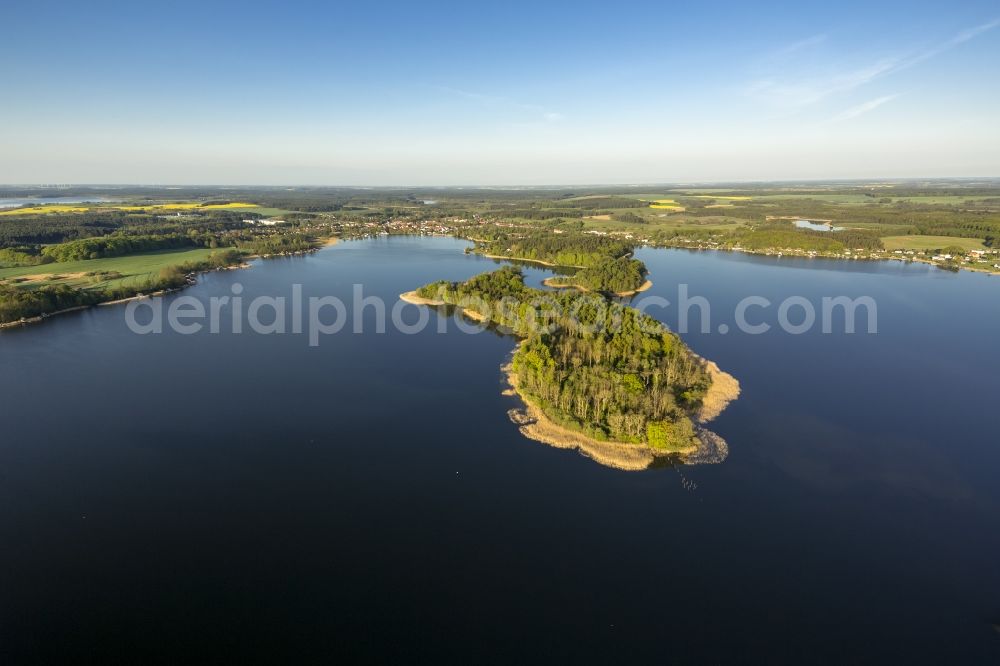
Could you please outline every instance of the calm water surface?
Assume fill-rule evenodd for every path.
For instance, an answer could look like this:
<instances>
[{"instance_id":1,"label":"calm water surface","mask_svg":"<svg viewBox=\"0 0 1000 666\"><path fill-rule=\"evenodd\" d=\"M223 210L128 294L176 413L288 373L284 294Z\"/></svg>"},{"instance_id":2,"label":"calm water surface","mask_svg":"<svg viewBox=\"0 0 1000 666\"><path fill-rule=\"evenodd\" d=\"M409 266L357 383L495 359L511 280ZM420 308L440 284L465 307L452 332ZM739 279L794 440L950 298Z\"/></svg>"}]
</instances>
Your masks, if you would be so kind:
<instances>
[{"instance_id":1,"label":"calm water surface","mask_svg":"<svg viewBox=\"0 0 1000 666\"><path fill-rule=\"evenodd\" d=\"M62 204L87 203L94 202L109 202L114 200L98 196L90 197L79 197L67 196L65 197L42 197L12 198L0 197L0 209L16 207L27 205Z\"/></svg>"},{"instance_id":2,"label":"calm water surface","mask_svg":"<svg viewBox=\"0 0 1000 666\"><path fill-rule=\"evenodd\" d=\"M744 393L714 424L730 445L730 458L719 465L622 473L521 437L507 418L499 369L515 342L490 332L349 334L350 326L311 349L303 335L134 335L127 330L122 306L97 308L0 334L0 401L4 417L0 460L0 662L330 662L337 657L453 661L748 662L997 663L1000 656L1000 497L996 408L1000 379L1000 279L899 264L814 261L641 249L655 285L647 294L675 302L680 282L712 303L712 332L685 334L689 345L741 379ZM205 275L185 296L229 295L234 281L245 285L244 296L289 294L292 283L302 283L306 294L351 297L353 283L387 299L434 279L464 279L496 264L461 252L465 244L444 238L384 238L340 244L311 256L259 262L250 270ZM740 299L751 294L779 302L787 296L872 296L878 303L878 334L719 334ZM648 307L648 312L676 327L677 308ZM775 313L757 309L753 321L777 322ZM546 273L527 268L533 285Z\"/></svg>"},{"instance_id":3,"label":"calm water surface","mask_svg":"<svg viewBox=\"0 0 1000 666\"><path fill-rule=\"evenodd\" d=\"M828 224L818 223L806 220L795 220L794 225L799 228L814 230L828 232L839 231L845 229L842 227L838 227Z\"/></svg>"}]
</instances>

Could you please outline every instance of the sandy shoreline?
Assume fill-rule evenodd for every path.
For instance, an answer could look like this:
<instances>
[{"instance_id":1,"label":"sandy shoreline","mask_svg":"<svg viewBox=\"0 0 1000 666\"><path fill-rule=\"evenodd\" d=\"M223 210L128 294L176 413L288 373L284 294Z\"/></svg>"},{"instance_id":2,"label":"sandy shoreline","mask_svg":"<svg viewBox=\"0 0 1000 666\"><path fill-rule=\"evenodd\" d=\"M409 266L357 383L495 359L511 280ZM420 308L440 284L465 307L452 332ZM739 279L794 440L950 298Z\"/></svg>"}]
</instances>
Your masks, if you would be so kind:
<instances>
[{"instance_id":1,"label":"sandy shoreline","mask_svg":"<svg viewBox=\"0 0 1000 666\"><path fill-rule=\"evenodd\" d=\"M651 288L653 284L650 280L646 279L642 285L633 290L618 292L613 292L614 296L619 297L627 297L632 296L638 293L643 292Z\"/></svg>"},{"instance_id":2,"label":"sandy shoreline","mask_svg":"<svg viewBox=\"0 0 1000 666\"><path fill-rule=\"evenodd\" d=\"M434 299L430 299L419 296L416 291L410 291L399 295L399 299L405 302L417 305L438 306L448 305L445 301ZM476 311L458 306L454 306L465 316L478 322L485 322L487 317Z\"/></svg>"},{"instance_id":3,"label":"sandy shoreline","mask_svg":"<svg viewBox=\"0 0 1000 666\"><path fill-rule=\"evenodd\" d=\"M588 294L591 291L582 285L570 284L560 284L552 282L560 278L553 276L552 277L548 277L542 280L542 284L553 289L575 289Z\"/></svg>"},{"instance_id":4,"label":"sandy shoreline","mask_svg":"<svg viewBox=\"0 0 1000 666\"><path fill-rule=\"evenodd\" d=\"M637 293L643 292L651 288L653 285L652 281L647 279L644 283L634 290L626 292L616 292L616 295L621 296L626 296L633 295Z\"/></svg>"},{"instance_id":5,"label":"sandy shoreline","mask_svg":"<svg viewBox=\"0 0 1000 666\"><path fill-rule=\"evenodd\" d=\"M519 397L522 407L508 410L508 416L524 437L558 448L575 450L605 466L625 471L639 471L647 469L659 458L672 458L684 464L708 464L721 462L729 454L726 442L716 434L698 425L716 417L740 394L739 383L733 376L724 372L713 362L697 357L706 364L712 383L695 418L696 436L700 444L681 451L659 452L645 445L627 442L597 440L578 431L559 425L545 415L541 408L518 390L517 380L510 362L501 368L509 387L502 394ZM415 290L398 295L401 301L417 305L438 306L447 305L446 301L422 297ZM478 312L456 306L465 315L482 322L486 318Z\"/></svg>"},{"instance_id":6,"label":"sandy shoreline","mask_svg":"<svg viewBox=\"0 0 1000 666\"><path fill-rule=\"evenodd\" d=\"M430 299L419 296L415 290L399 294L399 299L405 302L418 305L441 306L447 304L443 301L435 299Z\"/></svg>"},{"instance_id":7,"label":"sandy shoreline","mask_svg":"<svg viewBox=\"0 0 1000 666\"><path fill-rule=\"evenodd\" d=\"M564 264L560 264L549 262L543 260L531 259L510 256L492 255L471 251L469 252L488 258L500 260L515 261L534 263L550 267L583 268L583 266Z\"/></svg>"},{"instance_id":8,"label":"sandy shoreline","mask_svg":"<svg viewBox=\"0 0 1000 666\"><path fill-rule=\"evenodd\" d=\"M576 450L582 454L605 466L625 471L640 471L646 469L657 459L651 448L640 444L596 440L576 431L560 426L547 417L540 408L519 392L512 366L508 364L501 368L512 391L522 402L523 408L508 410L508 417L518 426L521 434L528 438L557 448Z\"/></svg>"},{"instance_id":9,"label":"sandy shoreline","mask_svg":"<svg viewBox=\"0 0 1000 666\"><path fill-rule=\"evenodd\" d=\"M591 293L591 290L581 285L571 284L558 284L551 281L559 279L555 276L542 279L542 284L550 288L557 289L575 289L584 293ZM647 290L654 285L648 278L644 283L634 290L619 292L611 292L615 297L628 297Z\"/></svg>"},{"instance_id":10,"label":"sandy shoreline","mask_svg":"<svg viewBox=\"0 0 1000 666\"><path fill-rule=\"evenodd\" d=\"M647 469L659 458L671 458L684 465L715 464L724 461L728 454L728 445L720 436L696 424L696 435L700 443L685 451L661 452L642 444L612 441L600 441L556 423L546 416L539 407L518 390L517 381L510 363L501 368L510 388L503 394L516 396L521 400L522 408L508 410L508 417L518 426L521 434L528 438L556 448L576 450L602 465L625 471L641 471ZM712 404L708 411L704 405L698 417L698 422L703 423L718 415L739 393L739 384L735 378L722 371L712 361L705 361L713 378L713 388L719 382L715 395L710 388L705 404Z\"/></svg>"}]
</instances>

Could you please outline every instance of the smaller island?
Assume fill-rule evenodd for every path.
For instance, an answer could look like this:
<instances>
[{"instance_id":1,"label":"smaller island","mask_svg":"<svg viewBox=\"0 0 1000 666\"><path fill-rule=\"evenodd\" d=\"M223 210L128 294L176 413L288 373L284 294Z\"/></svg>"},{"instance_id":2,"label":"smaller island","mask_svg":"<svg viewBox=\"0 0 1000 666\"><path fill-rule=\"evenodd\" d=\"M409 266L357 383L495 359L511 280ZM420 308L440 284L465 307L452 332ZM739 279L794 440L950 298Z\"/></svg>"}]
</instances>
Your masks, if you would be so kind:
<instances>
[{"instance_id":1,"label":"smaller island","mask_svg":"<svg viewBox=\"0 0 1000 666\"><path fill-rule=\"evenodd\" d=\"M544 285L555 288L573 288L587 292L598 292L623 297L630 296L650 288L653 283L646 278L647 271L643 262L626 257L614 258L604 258L591 266L580 269L575 274L567 276L553 276L542 281Z\"/></svg>"},{"instance_id":2,"label":"smaller island","mask_svg":"<svg viewBox=\"0 0 1000 666\"><path fill-rule=\"evenodd\" d=\"M692 352L679 337L654 318L597 294L573 291L555 292L526 287L520 269L508 266L461 283L437 282L400 296L405 301L422 305L459 307L465 314L523 338L504 370L512 393L520 397L524 406L509 413L525 436L554 446L577 449L604 465L629 470L646 469L658 458L671 457L680 462L716 462L726 457L726 443L701 425L718 415L740 392L737 380Z\"/></svg>"},{"instance_id":3,"label":"smaller island","mask_svg":"<svg viewBox=\"0 0 1000 666\"><path fill-rule=\"evenodd\" d=\"M593 292L622 297L630 296L650 288L653 284L646 278L647 270L643 262L631 257L634 247L631 243L621 239L576 232L550 234L536 233L520 235L499 234L491 240L478 239L472 251L496 259L508 259L538 263L549 266L577 270L571 275L550 277L543 281L546 286L563 289L573 288L585 292Z\"/></svg>"}]
</instances>

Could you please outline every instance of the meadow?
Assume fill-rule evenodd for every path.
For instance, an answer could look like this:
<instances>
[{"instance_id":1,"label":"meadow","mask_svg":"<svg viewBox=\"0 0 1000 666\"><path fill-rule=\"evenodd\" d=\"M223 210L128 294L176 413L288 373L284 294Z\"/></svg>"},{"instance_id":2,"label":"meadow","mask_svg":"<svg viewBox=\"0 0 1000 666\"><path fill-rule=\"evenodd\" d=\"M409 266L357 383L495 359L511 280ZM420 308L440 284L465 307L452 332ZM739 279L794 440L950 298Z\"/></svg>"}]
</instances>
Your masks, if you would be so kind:
<instances>
[{"instance_id":1,"label":"meadow","mask_svg":"<svg viewBox=\"0 0 1000 666\"><path fill-rule=\"evenodd\" d=\"M144 284L158 277L163 269L204 260L217 251L205 248L169 250L123 256L10 268L0 268L0 283L23 288L63 285L79 288L129 287Z\"/></svg>"},{"instance_id":2,"label":"meadow","mask_svg":"<svg viewBox=\"0 0 1000 666\"><path fill-rule=\"evenodd\" d=\"M917 235L909 235L907 236L892 236L882 237L882 242L887 250L895 250L899 249L910 250L936 250L951 246L960 247L965 250L984 249L983 238L967 238L947 236Z\"/></svg>"},{"instance_id":3,"label":"meadow","mask_svg":"<svg viewBox=\"0 0 1000 666\"><path fill-rule=\"evenodd\" d=\"M993 245L1000 236L1000 181L975 181L734 184L730 186L665 186L503 189L451 188L190 188L68 189L59 195L103 198L102 203L63 203L0 211L0 247L37 256L47 245L110 234L197 234L200 245L232 246L276 234L295 234L306 228L349 237L383 232L408 233L432 224L435 232L452 227L468 237L477 237L477 226L486 223L517 227L616 234L655 244L730 246L745 243L748 234L761 234L777 243L803 241L806 231L793 238L773 234L797 219L830 221L846 230L838 236L852 248L934 250L954 244L971 250ZM0 270L0 278L44 273L71 276L81 273L120 270L94 265L84 268L48 265ZM243 224L243 217L279 217L289 222L283 229ZM51 196L47 190L18 190L7 193L20 199ZM146 268L129 266L120 273L147 275L163 268L156 265ZM46 278L71 284L89 283L95 276ZM821 246L834 237L812 239Z\"/></svg>"}]
</instances>

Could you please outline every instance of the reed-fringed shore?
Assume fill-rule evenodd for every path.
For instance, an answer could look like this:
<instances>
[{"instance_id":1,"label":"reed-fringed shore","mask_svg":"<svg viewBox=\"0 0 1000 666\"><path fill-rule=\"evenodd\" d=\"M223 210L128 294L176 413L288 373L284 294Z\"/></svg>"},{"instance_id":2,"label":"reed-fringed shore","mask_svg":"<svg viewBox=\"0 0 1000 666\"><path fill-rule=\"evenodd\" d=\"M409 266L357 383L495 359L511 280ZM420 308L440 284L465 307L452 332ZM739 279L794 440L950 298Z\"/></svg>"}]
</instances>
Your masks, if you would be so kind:
<instances>
[{"instance_id":1,"label":"reed-fringed shore","mask_svg":"<svg viewBox=\"0 0 1000 666\"><path fill-rule=\"evenodd\" d=\"M717 417L740 393L739 382L731 375L721 370L717 364L696 356L704 365L711 379L711 383L698 411L694 416L697 443L681 450L662 451L641 443L599 440L579 431L559 424L545 414L541 407L519 390L518 382L511 363L504 365L502 371L509 387L502 393L520 398L521 407L509 410L507 415L525 437L556 448L576 450L604 466L625 471L639 471L647 469L658 459L670 459L682 464L712 464L721 462L728 456L728 447L724 439L700 425ZM399 295L402 301L413 304L438 307L448 305L445 301L421 296L414 290ZM464 314L478 321L486 321L485 316L474 310L455 306Z\"/></svg>"},{"instance_id":2,"label":"reed-fringed shore","mask_svg":"<svg viewBox=\"0 0 1000 666\"><path fill-rule=\"evenodd\" d=\"M659 451L643 444L598 440L578 431L559 425L545 415L541 408L518 390L517 380L510 363L501 368L510 388L504 391L504 395L517 396L523 407L509 410L508 416L518 427L523 436L556 448L575 450L604 466L624 471L641 471L649 468L657 459L669 458L686 465L715 464L722 462L728 455L728 445L722 437L696 424L698 444L684 450L674 451ZM713 385L717 380L721 383L714 393L710 390L706 399L710 399L711 405L707 413L704 405L698 416L699 423L704 423L720 413L739 393L739 384L735 378L719 369L713 362L704 361L710 365L709 371L713 378Z\"/></svg>"},{"instance_id":3,"label":"reed-fringed shore","mask_svg":"<svg viewBox=\"0 0 1000 666\"><path fill-rule=\"evenodd\" d=\"M715 362L702 358L708 372L712 380L708 390L702 401L702 405L697 416L699 423L706 423L718 417L730 403L739 397L741 390L739 382L734 376L721 370Z\"/></svg>"},{"instance_id":4,"label":"reed-fringed shore","mask_svg":"<svg viewBox=\"0 0 1000 666\"><path fill-rule=\"evenodd\" d=\"M510 386L511 393L517 395L521 401L523 407L507 411L509 418L518 426L521 434L528 438L557 448L576 450L582 454L605 466L625 471L640 471L648 468L656 459L653 450L643 444L609 441L599 441L577 431L569 429L554 422L535 404L518 390L517 380L511 365L507 364L502 369Z\"/></svg>"}]
</instances>

